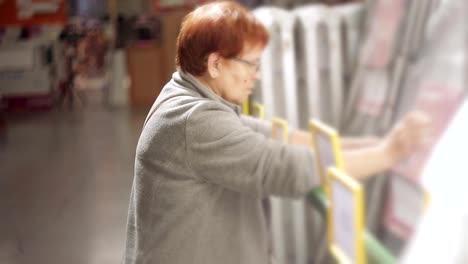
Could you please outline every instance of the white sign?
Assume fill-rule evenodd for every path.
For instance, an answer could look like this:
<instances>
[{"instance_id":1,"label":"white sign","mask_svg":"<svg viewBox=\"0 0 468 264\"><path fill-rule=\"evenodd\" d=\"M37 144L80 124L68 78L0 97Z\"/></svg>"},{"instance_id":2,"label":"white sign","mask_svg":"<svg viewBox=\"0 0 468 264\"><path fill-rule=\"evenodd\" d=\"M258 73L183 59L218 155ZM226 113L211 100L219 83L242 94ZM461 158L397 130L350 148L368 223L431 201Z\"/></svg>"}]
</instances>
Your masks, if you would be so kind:
<instances>
[{"instance_id":1,"label":"white sign","mask_svg":"<svg viewBox=\"0 0 468 264\"><path fill-rule=\"evenodd\" d=\"M356 251L355 238L356 234L355 225L355 210L353 202L354 198L353 193L338 181L333 181L331 184L331 190L333 202L333 222L334 230L333 239L336 244L336 246L343 250L346 256L350 259L356 259Z\"/></svg>"},{"instance_id":2,"label":"white sign","mask_svg":"<svg viewBox=\"0 0 468 264\"><path fill-rule=\"evenodd\" d=\"M328 210L328 217L327 221L328 225L329 247L331 252L339 263L354 263L361 264L365 263L365 256L363 235L364 225L364 216L363 193L361 185L341 170L333 167L328 170L329 198L331 205Z\"/></svg>"},{"instance_id":3,"label":"white sign","mask_svg":"<svg viewBox=\"0 0 468 264\"><path fill-rule=\"evenodd\" d=\"M426 203L425 194L421 187L415 184L410 182L402 177L397 175L392 175L391 182L391 193L394 217L399 220L403 224L411 228L415 227L424 211Z\"/></svg>"},{"instance_id":4,"label":"white sign","mask_svg":"<svg viewBox=\"0 0 468 264\"><path fill-rule=\"evenodd\" d=\"M317 120L312 120L309 124L312 136L314 147L316 159L317 169L320 176L322 185L326 187L326 182L327 172L328 168L332 166L342 169L343 165L339 136L336 130Z\"/></svg>"}]
</instances>

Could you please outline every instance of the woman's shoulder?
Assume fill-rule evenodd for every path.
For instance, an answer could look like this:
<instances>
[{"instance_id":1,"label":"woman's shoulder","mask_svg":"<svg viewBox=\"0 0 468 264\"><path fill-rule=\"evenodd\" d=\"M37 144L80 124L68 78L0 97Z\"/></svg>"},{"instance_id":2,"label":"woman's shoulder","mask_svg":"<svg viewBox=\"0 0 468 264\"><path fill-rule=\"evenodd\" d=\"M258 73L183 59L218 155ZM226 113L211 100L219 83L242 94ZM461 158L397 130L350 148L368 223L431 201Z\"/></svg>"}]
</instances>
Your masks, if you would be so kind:
<instances>
[{"instance_id":1,"label":"woman's shoulder","mask_svg":"<svg viewBox=\"0 0 468 264\"><path fill-rule=\"evenodd\" d=\"M157 108L158 116L164 116L171 119L175 118L176 116L180 117L184 117L184 119L193 118L197 118L201 116L219 116L222 112L227 113L234 112L226 106L221 103L211 99L202 97L194 93L178 89L174 87L165 87L155 102Z\"/></svg>"},{"instance_id":2,"label":"woman's shoulder","mask_svg":"<svg viewBox=\"0 0 468 264\"><path fill-rule=\"evenodd\" d=\"M236 115L235 111L228 106L218 101L206 98L200 98L192 102L192 106L188 114L188 118L194 119L195 118L208 118L212 119L229 118L240 118Z\"/></svg>"}]
</instances>

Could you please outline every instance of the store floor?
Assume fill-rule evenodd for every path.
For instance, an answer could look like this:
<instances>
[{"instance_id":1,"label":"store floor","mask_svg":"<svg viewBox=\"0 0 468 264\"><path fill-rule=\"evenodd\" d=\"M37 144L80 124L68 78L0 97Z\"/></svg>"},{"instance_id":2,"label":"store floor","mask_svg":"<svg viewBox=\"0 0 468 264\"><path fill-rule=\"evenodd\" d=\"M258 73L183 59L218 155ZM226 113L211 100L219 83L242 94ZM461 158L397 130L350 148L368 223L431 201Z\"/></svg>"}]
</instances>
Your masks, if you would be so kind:
<instances>
[{"instance_id":1,"label":"store floor","mask_svg":"<svg viewBox=\"0 0 468 264\"><path fill-rule=\"evenodd\" d=\"M113 264L120 263L123 250L128 201L132 181L135 146L147 110L143 109L130 111L123 109L106 110L98 107L77 111L55 111L38 114L17 114L13 116L7 116L8 129L7 136L0 141L0 263L5 264Z\"/></svg>"}]
</instances>

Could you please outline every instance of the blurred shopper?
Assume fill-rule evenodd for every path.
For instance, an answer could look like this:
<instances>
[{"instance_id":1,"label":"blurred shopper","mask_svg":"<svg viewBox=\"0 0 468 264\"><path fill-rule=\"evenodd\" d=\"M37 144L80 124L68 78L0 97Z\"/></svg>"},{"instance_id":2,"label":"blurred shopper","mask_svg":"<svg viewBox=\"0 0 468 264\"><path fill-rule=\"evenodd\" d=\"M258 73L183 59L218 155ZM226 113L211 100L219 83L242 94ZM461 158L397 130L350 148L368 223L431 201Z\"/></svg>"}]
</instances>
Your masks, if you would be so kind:
<instances>
[{"instance_id":1,"label":"blurred shopper","mask_svg":"<svg viewBox=\"0 0 468 264\"><path fill-rule=\"evenodd\" d=\"M78 65L77 70L78 74L90 78L103 75L105 71L105 61L106 53L108 49L108 43L106 39L101 25L95 21L91 21L83 37L79 42L77 48Z\"/></svg>"},{"instance_id":2,"label":"blurred shopper","mask_svg":"<svg viewBox=\"0 0 468 264\"><path fill-rule=\"evenodd\" d=\"M60 76L60 87L59 102L60 106L63 106L68 97L69 107L72 107L74 103L74 88L73 83L76 75L77 53L77 49L78 43L83 36L83 32L78 22L67 24L59 35L59 39L62 44L62 53L63 57L61 59L63 64L60 70L63 71L63 76Z\"/></svg>"},{"instance_id":3,"label":"blurred shopper","mask_svg":"<svg viewBox=\"0 0 468 264\"><path fill-rule=\"evenodd\" d=\"M148 114L137 148L135 164L135 173L130 202L124 263L205 264L266 264L272 261L269 232L268 197L272 195L284 197L301 197L318 185L319 178L315 170L311 139L308 132L294 131L290 134L290 146L270 139L272 124L241 115L240 106L253 91L255 81L259 78L259 61L268 39L267 31L248 10L234 2L215 2L198 7L185 17L178 37L176 61L178 70L165 86ZM424 137L428 123L426 117L413 112L401 121L384 139L364 147L344 152L345 169L359 180L387 169L406 157L420 145ZM343 145L357 145L349 142L344 139Z\"/></svg>"},{"instance_id":4,"label":"blurred shopper","mask_svg":"<svg viewBox=\"0 0 468 264\"><path fill-rule=\"evenodd\" d=\"M83 37L79 42L77 48L77 60L76 75L73 81L73 85L78 95L83 103L87 103L89 98L87 97L94 97L94 101L100 98L103 103L107 103L109 88L110 77L107 60L108 62L109 43L104 33L103 26L96 20L89 20Z\"/></svg>"}]
</instances>

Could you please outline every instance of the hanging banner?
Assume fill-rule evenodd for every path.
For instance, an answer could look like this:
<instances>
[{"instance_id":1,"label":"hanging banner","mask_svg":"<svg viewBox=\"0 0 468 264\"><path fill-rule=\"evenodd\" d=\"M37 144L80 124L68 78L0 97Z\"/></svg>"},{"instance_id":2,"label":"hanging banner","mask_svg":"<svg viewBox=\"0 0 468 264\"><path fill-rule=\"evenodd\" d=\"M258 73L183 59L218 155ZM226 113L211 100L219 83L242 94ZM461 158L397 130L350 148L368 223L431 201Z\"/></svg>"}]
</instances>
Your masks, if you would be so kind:
<instances>
[{"instance_id":1,"label":"hanging banner","mask_svg":"<svg viewBox=\"0 0 468 264\"><path fill-rule=\"evenodd\" d=\"M189 10L193 8L196 4L196 2L192 0L151 0L151 7L152 11L154 14L158 14L176 11L187 10Z\"/></svg>"},{"instance_id":2,"label":"hanging banner","mask_svg":"<svg viewBox=\"0 0 468 264\"><path fill-rule=\"evenodd\" d=\"M17 17L21 19L27 19L31 18L37 14L53 14L57 13L60 6L60 0L16 0L17 12Z\"/></svg>"},{"instance_id":3,"label":"hanging banner","mask_svg":"<svg viewBox=\"0 0 468 264\"><path fill-rule=\"evenodd\" d=\"M64 24L66 20L66 10L65 1L61 0L5 0L5 2L0 5L0 26L22 25L27 26L35 26L43 24Z\"/></svg>"}]
</instances>

